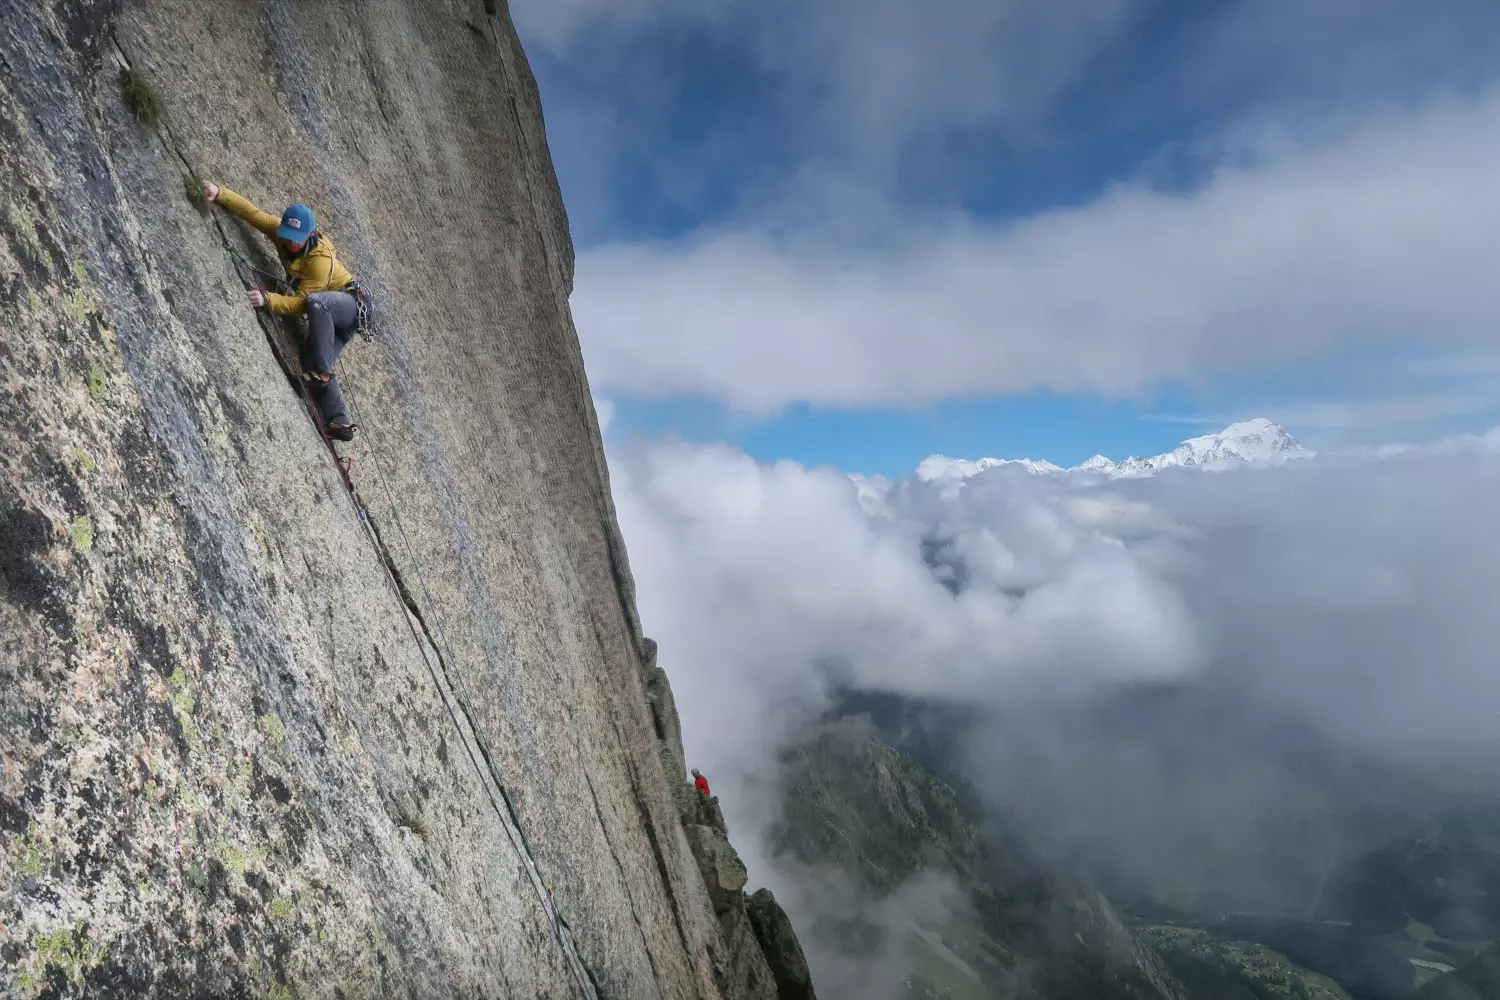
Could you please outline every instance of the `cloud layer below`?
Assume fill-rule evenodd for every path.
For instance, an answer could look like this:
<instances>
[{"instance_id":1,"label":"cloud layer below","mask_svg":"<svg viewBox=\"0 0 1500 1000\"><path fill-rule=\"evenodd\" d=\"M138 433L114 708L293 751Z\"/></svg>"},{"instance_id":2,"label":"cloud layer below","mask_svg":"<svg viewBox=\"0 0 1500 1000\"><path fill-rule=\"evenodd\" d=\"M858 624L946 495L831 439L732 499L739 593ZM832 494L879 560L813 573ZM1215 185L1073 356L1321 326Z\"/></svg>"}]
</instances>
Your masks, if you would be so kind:
<instances>
[{"instance_id":1,"label":"cloud layer below","mask_svg":"<svg viewBox=\"0 0 1500 1000\"><path fill-rule=\"evenodd\" d=\"M955 483L858 484L830 470L759 464L728 447L644 442L611 456L617 507L631 552L643 619L678 693L690 761L711 775L736 829L751 833L776 812L778 749L827 707L832 684L849 684L965 705L995 719L1029 719L1055 743L1039 749L1070 770L1070 780L1030 791L1014 773L988 790L1012 800L1047 791L1039 821L1112 831L1126 816L1099 816L1101 787L1188 824L1256 813L1286 794L1255 750L1201 790L1172 777L1167 733L1148 732L1140 744L1098 743L1070 711L1103 693L1163 682L1195 685L1227 705L1255 705L1350 755L1493 790L1500 747L1492 710L1500 700L1491 605L1500 588L1500 434L1424 447L1328 456L1275 468L1229 471L1175 470L1148 480L1110 480L1082 475L1033 476L1005 466ZM746 844L759 879L773 868L758 846Z\"/></svg>"}]
</instances>

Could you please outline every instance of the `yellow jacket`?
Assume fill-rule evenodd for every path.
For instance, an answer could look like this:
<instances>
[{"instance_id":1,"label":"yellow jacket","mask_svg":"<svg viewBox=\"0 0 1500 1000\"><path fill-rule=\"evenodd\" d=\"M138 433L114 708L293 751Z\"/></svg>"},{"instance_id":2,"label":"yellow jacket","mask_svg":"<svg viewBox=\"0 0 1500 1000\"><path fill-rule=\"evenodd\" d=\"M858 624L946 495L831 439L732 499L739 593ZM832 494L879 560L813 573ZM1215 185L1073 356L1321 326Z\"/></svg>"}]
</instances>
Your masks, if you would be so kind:
<instances>
[{"instance_id":1,"label":"yellow jacket","mask_svg":"<svg viewBox=\"0 0 1500 1000\"><path fill-rule=\"evenodd\" d=\"M304 311L307 295L319 292L340 290L355 280L351 272L339 262L333 242L318 232L300 254L290 255L275 236L280 221L279 217L260 210L247 199L221 185L216 202L255 228L272 237L285 272L296 289L295 295L267 294L268 304L272 312L278 314L296 314Z\"/></svg>"}]
</instances>

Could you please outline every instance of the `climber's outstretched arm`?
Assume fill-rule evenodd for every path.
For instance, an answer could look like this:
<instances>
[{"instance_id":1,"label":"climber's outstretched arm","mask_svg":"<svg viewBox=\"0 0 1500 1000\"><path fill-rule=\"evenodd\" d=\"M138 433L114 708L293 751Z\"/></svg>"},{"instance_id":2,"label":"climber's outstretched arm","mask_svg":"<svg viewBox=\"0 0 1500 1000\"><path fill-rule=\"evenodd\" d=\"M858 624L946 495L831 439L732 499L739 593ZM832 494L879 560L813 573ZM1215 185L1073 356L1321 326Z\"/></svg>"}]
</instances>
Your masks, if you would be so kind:
<instances>
[{"instance_id":1,"label":"climber's outstretched arm","mask_svg":"<svg viewBox=\"0 0 1500 1000\"><path fill-rule=\"evenodd\" d=\"M210 183L204 186L204 196L209 202L217 203L266 235L274 237L280 221L278 217L259 209L247 199L226 187Z\"/></svg>"}]
</instances>

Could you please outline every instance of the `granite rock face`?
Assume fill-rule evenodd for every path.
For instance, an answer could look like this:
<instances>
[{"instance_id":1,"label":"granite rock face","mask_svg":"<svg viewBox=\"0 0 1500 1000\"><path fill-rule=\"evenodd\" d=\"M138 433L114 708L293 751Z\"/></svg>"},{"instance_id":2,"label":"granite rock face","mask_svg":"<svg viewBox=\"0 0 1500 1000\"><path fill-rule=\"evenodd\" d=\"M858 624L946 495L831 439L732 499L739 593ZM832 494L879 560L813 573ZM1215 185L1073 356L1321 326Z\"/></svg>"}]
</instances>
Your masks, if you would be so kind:
<instances>
[{"instance_id":1,"label":"granite rock face","mask_svg":"<svg viewBox=\"0 0 1500 1000\"><path fill-rule=\"evenodd\" d=\"M674 803L682 823L688 825L699 823L702 796L686 778L685 754L682 742L680 722L669 682L665 671L655 664L655 642L648 639L649 667L647 673L646 689L654 726L658 753L664 772L668 778Z\"/></svg>"},{"instance_id":2,"label":"granite rock face","mask_svg":"<svg viewBox=\"0 0 1500 1000\"><path fill-rule=\"evenodd\" d=\"M596 421L569 312L573 254L533 81L503 4L492 0L222 0L0 0L0 994L23 996L492 997L736 997L727 969L746 960L727 944L681 821L680 772L664 773L653 706L671 693L640 630ZM339 369L362 432L346 446L352 492L281 365L298 332L264 327L244 301L246 268L275 266L264 239L187 197L202 179L226 182L270 210L304 200L378 302L374 341L350 344Z\"/></svg>"},{"instance_id":3,"label":"granite rock face","mask_svg":"<svg viewBox=\"0 0 1500 1000\"><path fill-rule=\"evenodd\" d=\"M744 888L748 880L748 872L739 855L720 831L708 826L691 825L686 828L689 842L716 914L722 915L732 909L742 909L745 904Z\"/></svg>"},{"instance_id":4,"label":"granite rock face","mask_svg":"<svg viewBox=\"0 0 1500 1000\"><path fill-rule=\"evenodd\" d=\"M729 962L724 974L730 993L745 1000L786 1000L785 995L779 993L777 981L763 953L743 902L720 914L719 921L728 948Z\"/></svg>"},{"instance_id":5,"label":"granite rock face","mask_svg":"<svg viewBox=\"0 0 1500 1000\"><path fill-rule=\"evenodd\" d=\"M769 889L761 888L748 899L747 911L758 941L776 980L781 1000L816 1000L811 974L804 952L786 913Z\"/></svg>"}]
</instances>

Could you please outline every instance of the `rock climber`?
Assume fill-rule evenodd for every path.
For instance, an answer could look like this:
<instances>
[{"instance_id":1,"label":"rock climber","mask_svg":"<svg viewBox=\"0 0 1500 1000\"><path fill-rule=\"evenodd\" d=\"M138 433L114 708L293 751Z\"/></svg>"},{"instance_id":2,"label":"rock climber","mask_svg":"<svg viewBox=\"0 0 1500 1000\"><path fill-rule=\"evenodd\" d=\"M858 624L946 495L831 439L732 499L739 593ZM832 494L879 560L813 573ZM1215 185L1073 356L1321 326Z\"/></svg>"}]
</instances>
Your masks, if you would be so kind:
<instances>
[{"instance_id":1,"label":"rock climber","mask_svg":"<svg viewBox=\"0 0 1500 1000\"><path fill-rule=\"evenodd\" d=\"M711 795L709 784L705 776L697 769L693 768L691 772L693 776L695 788L705 796Z\"/></svg>"},{"instance_id":2,"label":"rock climber","mask_svg":"<svg viewBox=\"0 0 1500 1000\"><path fill-rule=\"evenodd\" d=\"M341 351L362 325L364 302L355 276L339 261L334 243L316 229L314 213L305 204L293 203L278 217L259 209L246 198L221 185L209 183L202 188L205 200L223 207L272 239L295 294L284 295L253 288L248 295L253 308L264 308L277 315L306 315L308 331L301 353L302 378L319 409L330 436L341 441L351 441L357 426L351 423L332 367Z\"/></svg>"}]
</instances>

